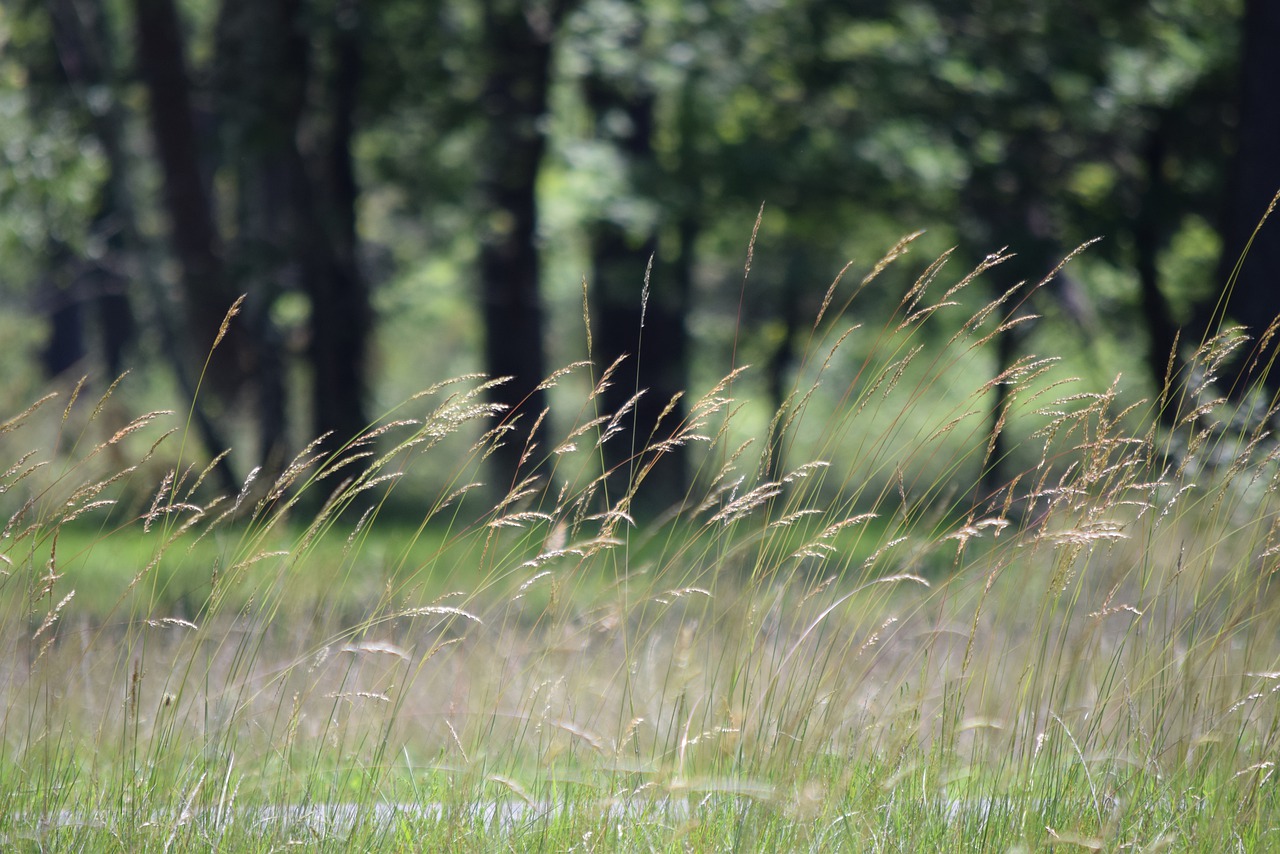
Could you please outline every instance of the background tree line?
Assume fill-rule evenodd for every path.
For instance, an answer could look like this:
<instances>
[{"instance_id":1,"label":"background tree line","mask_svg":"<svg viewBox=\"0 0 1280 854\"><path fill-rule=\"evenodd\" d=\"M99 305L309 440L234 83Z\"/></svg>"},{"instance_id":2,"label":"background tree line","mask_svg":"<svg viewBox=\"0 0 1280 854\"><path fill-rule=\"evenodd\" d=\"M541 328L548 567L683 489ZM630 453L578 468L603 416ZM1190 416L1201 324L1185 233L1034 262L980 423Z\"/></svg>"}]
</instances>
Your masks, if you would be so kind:
<instances>
[{"instance_id":1,"label":"background tree line","mask_svg":"<svg viewBox=\"0 0 1280 854\"><path fill-rule=\"evenodd\" d=\"M491 393L526 430L550 404L544 376L582 354L580 282L586 281L596 376L623 354L632 355L603 400L614 411L635 395L633 430L642 444L678 391L735 360L763 366L762 392L783 405L802 337L830 280L850 257L867 268L906 231L925 227L925 255L955 245L967 264L1007 246L1016 255L992 273L991 288L1043 277L1073 247L1099 234L1106 239L1017 311L1041 316L1021 336L1054 335L1109 369L1126 358L1162 383L1177 328L1191 347L1222 315L1256 326L1280 313L1280 244L1269 225L1233 271L1280 182L1280 110L1270 96L1280 12L1264 0L1091 0L1069 3L932 0L480 0L11 0L0 12L0 145L0 241L11 330L10 387L23 387L23 345L49 375L90 373L103 387L127 365L161 366L189 402L210 455L236 444L219 473L231 489L251 464L276 469L309 437L325 434L336 448L404 393L412 373L422 384L473 368L512 379ZM690 463L677 452L655 469L649 495L680 496ZM510 439L495 455L495 479L504 486L520 479L523 439ZM206 371L201 367L228 309L240 293L248 297ZM746 244L762 201L766 205L748 284L742 284ZM1005 335L989 371L1011 364L1023 342ZM631 443L613 443L603 466L627 472ZM862 306L890 312L900 295L887 291Z\"/></svg>"}]
</instances>

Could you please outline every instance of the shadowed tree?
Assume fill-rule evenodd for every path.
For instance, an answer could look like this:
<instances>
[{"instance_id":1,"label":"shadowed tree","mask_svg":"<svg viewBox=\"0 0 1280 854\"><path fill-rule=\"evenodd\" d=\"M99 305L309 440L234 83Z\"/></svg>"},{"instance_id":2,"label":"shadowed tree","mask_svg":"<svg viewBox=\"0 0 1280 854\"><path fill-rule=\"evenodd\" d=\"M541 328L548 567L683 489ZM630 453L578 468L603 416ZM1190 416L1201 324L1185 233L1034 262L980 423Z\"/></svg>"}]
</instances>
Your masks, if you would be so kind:
<instances>
[{"instance_id":1,"label":"shadowed tree","mask_svg":"<svg viewBox=\"0 0 1280 854\"><path fill-rule=\"evenodd\" d=\"M217 27L216 86L225 168L234 179L235 235L229 246L237 285L251 293L246 320L262 349L256 384L264 462L282 464L286 398L281 337L269 314L281 293L296 289L307 295L310 308L307 360L312 376L311 410L313 435L331 434L330 450L355 437L367 424L364 401L366 350L372 322L368 291L356 263L355 208L357 194L350 154L360 70L360 23L357 9L347 0L332 8L318 8L299 0L223 0ZM308 89L314 89L322 119L308 123ZM305 124L317 142L306 152L298 145ZM328 56L315 56L312 40L328 41Z\"/></svg>"},{"instance_id":2,"label":"shadowed tree","mask_svg":"<svg viewBox=\"0 0 1280 854\"><path fill-rule=\"evenodd\" d=\"M320 143L313 155L315 190L299 195L297 202L314 217L308 232L325 235L324 252L309 254L315 247L306 240L298 247L304 258L315 257L317 267L307 278L312 313L309 357L313 375L312 413L316 434L332 431L341 442L355 436L367 426L368 351L374 320L369 286L359 267L356 207L359 193L352 152L360 88L363 77L365 25L359 0L336 0L325 32L329 38L328 64L320 76L327 120L319 132Z\"/></svg>"},{"instance_id":3,"label":"shadowed tree","mask_svg":"<svg viewBox=\"0 0 1280 854\"><path fill-rule=\"evenodd\" d=\"M259 458L268 472L277 472L284 462L286 393L280 335L271 320L271 310L282 290L301 285L300 249L306 233L296 200L306 179L294 142L303 110L307 78L308 42L301 28L299 0L223 0L216 23L213 77L214 105L219 124L220 158L234 191L230 201L235 226L227 238L226 274L247 297L242 323L259 346L254 381L260 445Z\"/></svg>"},{"instance_id":4,"label":"shadowed tree","mask_svg":"<svg viewBox=\"0 0 1280 854\"><path fill-rule=\"evenodd\" d=\"M680 214L674 200L664 195L671 183L658 163L654 147L657 93L648 79L651 73L645 54L645 21L634 7L608 8L614 14L603 22L595 21L590 5L584 9L578 32L587 69L581 80L582 94L591 119L593 142L609 151L617 165L616 189L586 225L590 241L592 319L597 373L627 356L603 396L603 411L615 414L630 404L621 432L602 445L605 469L616 473L610 482L613 500L624 493L642 470L646 470L644 488L637 491L631 510L647 516L680 504L687 488L687 448L675 446L654 461L644 448L669 436L679 424L684 407L670 402L688 387L686 318L691 297L686 251L691 252L691 236L668 227L663 241L660 217Z\"/></svg>"},{"instance_id":5,"label":"shadowed tree","mask_svg":"<svg viewBox=\"0 0 1280 854\"><path fill-rule=\"evenodd\" d=\"M1275 98L1275 84L1280 78L1280 5L1266 0L1246 0L1243 22L1243 43L1239 82L1239 113L1235 153L1228 184L1228 193L1222 229L1223 246L1217 279L1224 289L1226 318L1247 325L1256 337L1280 314L1280 220L1273 214L1259 227L1259 221L1271 211L1280 188L1280 106ZM1280 391L1280 370L1265 369L1265 387L1273 395ZM1233 385L1233 393L1243 393L1251 380L1241 375Z\"/></svg>"},{"instance_id":6,"label":"shadowed tree","mask_svg":"<svg viewBox=\"0 0 1280 854\"><path fill-rule=\"evenodd\" d=\"M491 391L493 401L511 408L506 417L528 428L545 408L545 393L537 388L545 376L543 306L541 301L536 186L546 148L548 98L555 38L571 0L485 0L481 5L482 42L476 60L484 72L480 104L484 126L478 152L482 214L479 259L480 298L485 336L484 363L489 376L512 378ZM518 431L503 438L495 456L499 486L517 481L526 438Z\"/></svg>"},{"instance_id":7,"label":"shadowed tree","mask_svg":"<svg viewBox=\"0 0 1280 854\"><path fill-rule=\"evenodd\" d=\"M58 312L83 332L88 325L96 325L100 357L107 374L113 378L124 370L125 351L134 338L135 326L130 300L128 278L124 273L131 255L139 250L134 208L128 188L123 136L123 116L116 92L106 14L99 0L46 0L58 62L64 77L103 152L108 169L99 192L90 232L92 239L100 242L101 252L95 260L81 264L69 300L60 304ZM99 98L96 108L87 103L92 92ZM55 315L53 331L66 330ZM50 356L62 349L51 341ZM84 353L83 341L73 347Z\"/></svg>"},{"instance_id":8,"label":"shadowed tree","mask_svg":"<svg viewBox=\"0 0 1280 854\"><path fill-rule=\"evenodd\" d=\"M201 359L216 337L224 317L238 296L224 269L221 240L215 224L210 193L201 169L201 156L192 109L190 85L180 24L173 0L133 0L139 75L148 92L150 125L163 180L163 202L168 219L173 253L181 268L182 299L188 339L195 359ZM233 324L212 363L212 378L229 395L252 371L253 347L243 326Z\"/></svg>"},{"instance_id":9,"label":"shadowed tree","mask_svg":"<svg viewBox=\"0 0 1280 854\"><path fill-rule=\"evenodd\" d=\"M181 270L181 301L185 323L185 347L174 341L174 359L186 359L199 366L221 333L221 324L238 297L226 275L209 192L201 168L182 34L173 0L133 0L137 71L149 95L149 122L163 181L163 205L168 219L171 248ZM209 378L224 400L234 397L238 386L252 373L257 349L243 326L232 324L209 363ZM229 447L217 432L212 418L200 418L209 453L219 453ZM224 460L220 466L225 488L237 485Z\"/></svg>"},{"instance_id":10,"label":"shadowed tree","mask_svg":"<svg viewBox=\"0 0 1280 854\"><path fill-rule=\"evenodd\" d=\"M38 100L38 111L69 102L82 118L85 134L95 141L105 167L84 226L81 251L55 245L57 264L48 271L52 278L62 278L67 286L53 301L52 336L42 355L47 371L56 372L70 367L72 361L90 354L87 337L95 339L96 366L75 366L91 376L97 367L105 371L107 382L124 372L126 353L136 331L130 296L140 288L146 298L148 327L158 332L158 342L189 405L196 432L211 458L227 447L224 437L196 396L196 384L183 338L169 314L169 298L152 274L147 241L139 235L137 204L131 189L132 160L126 139L127 109L121 98L121 71L116 65L108 9L100 0L46 0L41 4L29 4L26 14L45 14L49 38L46 49L56 52L56 85ZM239 486L227 460L222 459L215 473L224 489L233 490Z\"/></svg>"},{"instance_id":11,"label":"shadowed tree","mask_svg":"<svg viewBox=\"0 0 1280 854\"><path fill-rule=\"evenodd\" d=\"M270 471L284 463L287 391L282 337L271 318L278 296L289 289L306 294L310 308L307 358L312 374L312 430L332 434L331 449L351 439L368 424L364 408L366 353L372 320L368 291L356 264L355 213L356 190L350 152L360 74L360 20L354 3L342 0L331 6L297 0L225 0L219 8L212 73L213 116L219 145L203 151L197 136L179 18L171 0L134 0L139 73L150 95L150 121L162 172L173 254L179 262L188 339L198 360L215 337L227 308L241 291L249 293L243 318L232 325L213 362L210 379L227 403L252 390L259 433L259 459ZM221 234L205 172L221 167L230 229ZM313 143L305 150L299 142L304 136ZM316 43L329 49L317 58Z\"/></svg>"}]
</instances>

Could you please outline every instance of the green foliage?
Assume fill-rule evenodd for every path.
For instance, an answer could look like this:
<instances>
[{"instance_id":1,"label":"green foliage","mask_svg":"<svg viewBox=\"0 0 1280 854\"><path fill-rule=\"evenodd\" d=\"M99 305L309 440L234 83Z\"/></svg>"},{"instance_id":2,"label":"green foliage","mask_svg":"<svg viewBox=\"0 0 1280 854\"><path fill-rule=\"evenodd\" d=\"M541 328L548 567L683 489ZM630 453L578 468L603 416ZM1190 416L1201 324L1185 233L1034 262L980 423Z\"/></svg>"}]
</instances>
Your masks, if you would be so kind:
<instances>
[{"instance_id":1,"label":"green foliage","mask_svg":"<svg viewBox=\"0 0 1280 854\"><path fill-rule=\"evenodd\" d=\"M18 9L0 14L0 258L4 258L5 274L3 286L9 300L32 289L39 276L60 274L58 266L63 254L84 255L103 251L100 245L91 245L86 225L96 212L107 165L99 147L87 133L85 118L60 88L48 25L40 16Z\"/></svg>"},{"instance_id":2,"label":"green foliage","mask_svg":"<svg viewBox=\"0 0 1280 854\"><path fill-rule=\"evenodd\" d=\"M1092 362L1129 370L1151 309L1140 301L1137 267L1155 251L1160 291L1179 322L1196 318L1217 289L1207 266L1219 248L1206 213L1218 210L1233 127L1241 5L1237 0L1066 4L874 3L851 7L801 0L755 3L581 0L555 37L556 76L550 111L541 126L552 152L538 182L552 364L580 358L581 278L590 272L591 230L602 221L622 229L638 254L651 234L657 242L656 287L672 287L670 264L687 263L694 285L685 325L697 352L717 355L694 366L705 384L733 352L766 369L759 381L776 392L793 379L800 318L814 314L832 271L853 257L863 272L904 226L925 228L922 249L931 256L959 243L965 265L1007 244L1017 256L994 287L1042 277L1063 253L1098 234L1106 238L1089 257L1090 276L1055 284L1031 308L1046 319L1033 327L1047 345L1092 373ZM425 366L445 374L475 370L484 335L474 289L481 237L496 230L478 190L485 166L476 155L491 115L483 102L485 18L473 3L383 1L361 6L361 62L354 142L364 270L374 282L380 332L371 362L372 398L387 406L415 390ZM12 303L57 302L36 285L52 274L55 250L172 284L156 242L165 231L151 157L138 132L146 100L128 80L130 11L117 3L86 4L101 15L106 78L90 91L80 91L59 67L51 7L21 2L3 17L3 151L12 168L0 171L0 240ZM225 81L247 73L216 42L221 3L181 3L198 104L224 112L207 140L226 144L246 119L218 94ZM278 320L283 357L302 367L309 315L289 270L265 266L237 283L265 301L263 328ZM653 100L649 156L628 145L627 116L615 108L596 122L583 90L591 79L603 80L624 98ZM342 3L308 3L295 23L310 39L315 85L332 71ZM127 182L143 239L121 255L103 242L121 235L104 196L108 179ZM329 109L313 85L298 138L315 171L326 138ZM246 193L214 156L211 177L222 225L236 221ZM98 125L108 104L125 119L125 177L103 152ZM743 227L765 202L755 269L742 292ZM1163 141L1158 199L1144 149L1154 137ZM893 298L870 292L862 307L878 320L894 310ZM172 310L148 291L143 316ZM1135 224L1149 221L1155 246L1143 244ZM890 269L893 287L907 287L912 274ZM143 340L140 357L157 352L156 342Z\"/></svg>"}]
</instances>

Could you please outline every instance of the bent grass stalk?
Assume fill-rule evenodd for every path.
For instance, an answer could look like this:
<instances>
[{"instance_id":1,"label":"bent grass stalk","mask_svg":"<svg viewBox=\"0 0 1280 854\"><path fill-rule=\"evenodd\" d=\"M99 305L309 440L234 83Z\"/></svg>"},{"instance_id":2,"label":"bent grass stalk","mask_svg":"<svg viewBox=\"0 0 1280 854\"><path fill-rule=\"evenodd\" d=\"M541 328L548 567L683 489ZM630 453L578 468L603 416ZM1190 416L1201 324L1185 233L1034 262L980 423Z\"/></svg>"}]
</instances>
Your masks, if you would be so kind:
<instances>
[{"instance_id":1,"label":"bent grass stalk","mask_svg":"<svg viewBox=\"0 0 1280 854\"><path fill-rule=\"evenodd\" d=\"M104 443L135 450L140 461L111 472L101 444L78 458L30 443L45 400L0 427L13 462L0 478L6 512L0 626L14 640L0 662L0 835L6 846L139 849L402 848L953 850L1068 845L1083 849L1265 847L1277 831L1274 761L1280 736L1280 610L1271 579L1280 558L1279 452L1209 381L1240 336L1210 340L1166 391L1181 419L1170 432L1155 427L1156 405L1129 401L1119 381L1095 392L1065 374L1056 360L1027 356L993 379L991 342L1013 328L1012 291L982 305L965 289L1007 257L999 252L948 285L950 253L929 264L879 330L859 337L845 318L867 282L904 261L910 239L898 244L846 298L831 284L787 403L760 428L750 422L750 369L737 367L631 454L631 481L621 496L606 492L599 445L630 441L627 412L599 412L599 389L621 366L590 379L579 422L560 429L535 412L526 432L489 429L502 414L482 402L484 378L464 377L427 389L334 456L307 447L273 482L223 495L179 454L154 485L139 482L167 454L170 414L148 412ZM631 503L646 474L676 444L698 449L700 487L658 519L634 518ZM422 454L456 459L451 477L407 525L392 518ZM499 440L523 444L528 476L497 501L484 504L482 459ZM1010 484L993 496L973 489L995 448L993 429L1012 439ZM1007 387L998 421L982 429L996 383Z\"/></svg>"}]
</instances>

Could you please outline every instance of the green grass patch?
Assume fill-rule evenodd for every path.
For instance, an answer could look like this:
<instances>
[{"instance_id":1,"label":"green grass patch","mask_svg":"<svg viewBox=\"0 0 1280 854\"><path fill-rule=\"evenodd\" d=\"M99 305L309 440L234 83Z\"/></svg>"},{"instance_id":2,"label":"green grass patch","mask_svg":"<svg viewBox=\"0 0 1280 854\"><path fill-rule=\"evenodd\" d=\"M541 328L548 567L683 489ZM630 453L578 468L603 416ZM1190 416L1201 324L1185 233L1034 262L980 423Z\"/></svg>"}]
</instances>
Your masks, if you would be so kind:
<instances>
[{"instance_id":1,"label":"green grass patch","mask_svg":"<svg viewBox=\"0 0 1280 854\"><path fill-rule=\"evenodd\" d=\"M1052 361L1028 358L996 377L981 368L1009 321L999 300L951 318L963 274L930 302L925 278L867 347L842 362L848 322L822 318L786 406L768 424L738 424L734 375L705 392L640 451L624 486L599 469L601 443L617 440L619 419L596 411L601 377L584 372L583 420L555 435L542 423L527 478L497 498L479 484L492 443L530 438L496 431L479 381L455 381L428 391L338 455L308 454L226 496L165 449L166 416L148 415L94 444L94 419L50 401L5 424L5 530L0 627L12 641L0 658L0 843L15 850L495 850L1183 850L1273 847L1278 826L1274 764L1280 727L1280 605L1272 578L1280 550L1277 453L1262 421L1215 393L1212 370L1244 342L1231 334L1208 343L1167 395L1175 418L1157 421L1157 406L1125 404L1120 385L1087 390ZM679 444L694 450L698 484L659 518L635 518L631 506L648 470ZM402 476L424 457L451 474L437 494L399 501ZM1003 462L1005 485L984 493L979 476ZM1008 386L1001 418L982 415L999 383ZM482 436L465 456L451 450L464 434ZM1001 461L992 430L1016 438Z\"/></svg>"}]
</instances>

